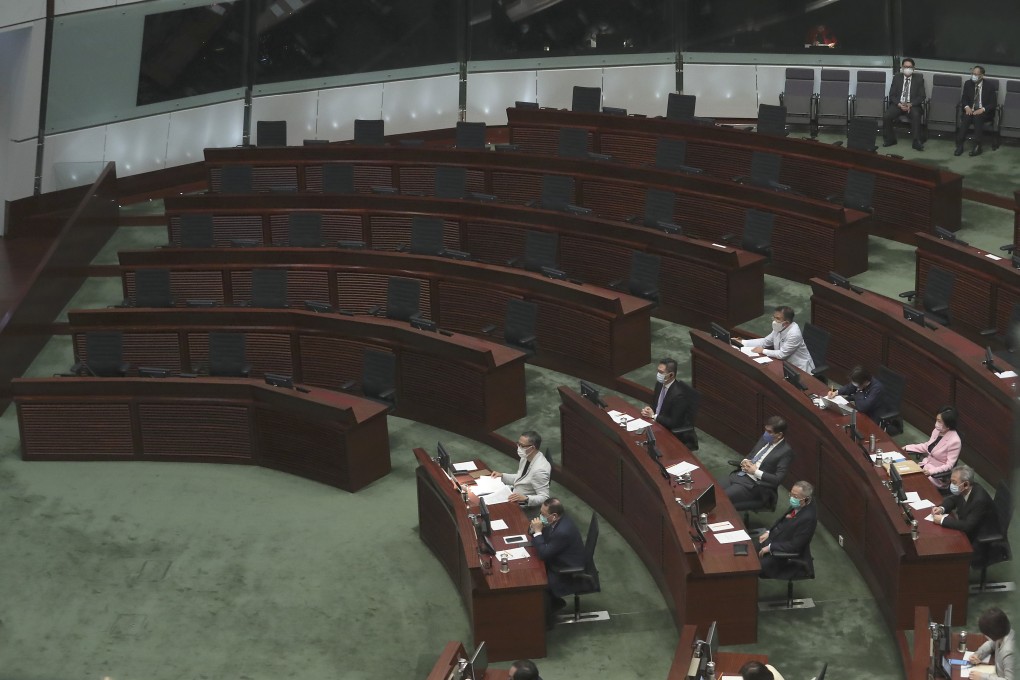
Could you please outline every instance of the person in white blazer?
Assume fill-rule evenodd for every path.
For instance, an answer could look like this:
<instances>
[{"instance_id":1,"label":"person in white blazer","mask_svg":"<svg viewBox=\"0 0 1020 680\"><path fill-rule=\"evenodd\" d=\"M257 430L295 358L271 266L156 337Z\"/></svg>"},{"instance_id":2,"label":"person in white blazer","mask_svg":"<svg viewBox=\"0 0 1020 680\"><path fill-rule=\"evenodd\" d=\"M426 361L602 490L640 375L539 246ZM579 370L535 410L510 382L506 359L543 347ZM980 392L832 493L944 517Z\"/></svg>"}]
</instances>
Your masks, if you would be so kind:
<instances>
[{"instance_id":1,"label":"person in white blazer","mask_svg":"<svg viewBox=\"0 0 1020 680\"><path fill-rule=\"evenodd\" d=\"M805 342L799 325L794 322L795 311L789 306L777 306L774 311L772 323L772 332L767 336L762 338L741 340L742 346L751 348L757 354L784 361L788 361L795 366L808 373L813 373L815 365Z\"/></svg>"},{"instance_id":2,"label":"person in white blazer","mask_svg":"<svg viewBox=\"0 0 1020 680\"><path fill-rule=\"evenodd\" d=\"M550 495L551 464L540 450L542 438L536 431L526 431L519 436L517 451L520 460L516 474L493 471L491 477L500 477L502 482L513 489L508 500L520 503L530 508L540 507Z\"/></svg>"}]
</instances>

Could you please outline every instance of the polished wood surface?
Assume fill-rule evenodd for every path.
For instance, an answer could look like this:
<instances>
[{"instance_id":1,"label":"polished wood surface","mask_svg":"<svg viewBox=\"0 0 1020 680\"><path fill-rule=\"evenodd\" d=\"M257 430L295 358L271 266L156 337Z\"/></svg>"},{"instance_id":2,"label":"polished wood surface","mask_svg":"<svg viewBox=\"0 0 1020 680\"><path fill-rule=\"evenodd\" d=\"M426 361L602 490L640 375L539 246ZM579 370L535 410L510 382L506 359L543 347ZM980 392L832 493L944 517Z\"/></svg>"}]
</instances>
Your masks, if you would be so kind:
<instances>
[{"instance_id":1,"label":"polished wood surface","mask_svg":"<svg viewBox=\"0 0 1020 680\"><path fill-rule=\"evenodd\" d=\"M759 562L753 550L746 556L734 556L732 545L721 544L710 535L703 551L693 539L689 519L675 499L680 498L689 503L715 480L699 461L674 435L656 423L653 427L665 467L685 460L700 467L693 472L694 484L691 492L664 478L641 442L645 435L626 432L603 411L571 389L559 387L563 453L557 478L609 521L633 547L660 586L679 628L689 623L704 626L718 619L720 639L731 645L754 642L757 637L757 601ZM741 527L740 517L724 493L717 489L717 506L709 515L709 522L730 521L736 529ZM637 417L639 411L618 397L605 396L608 407Z\"/></svg>"},{"instance_id":2,"label":"polished wood surface","mask_svg":"<svg viewBox=\"0 0 1020 680\"><path fill-rule=\"evenodd\" d=\"M668 676L668 680L688 680L688 671L692 665L695 641L707 633L707 626L696 626L691 623L683 626L680 632L680 639L676 648L673 661ZM724 675L739 675L739 669L746 663L753 660L768 664L768 656L761 654L750 654L719 651L716 655L716 678L720 678ZM725 640L721 640L721 644L730 644Z\"/></svg>"},{"instance_id":3,"label":"polished wood surface","mask_svg":"<svg viewBox=\"0 0 1020 680\"><path fill-rule=\"evenodd\" d=\"M801 280L835 269L848 275L867 270L867 243L870 215L826 202L698 175L683 175L656 169L521 153L504 153L431 148L342 146L264 149L205 149L205 155L210 174L210 189L218 192L220 168L227 163L252 165L256 190L274 187L292 188L300 192L321 190L321 166L327 162L354 163L356 188L361 192L378 185L397 187L403 193L432 194L436 167L444 164L468 169L468 189L494 195L503 203L518 204L540 199L543 175L566 175L575 178L574 204L589 208L605 220L621 220L644 213L644 198L648 187L676 193L674 221L690 236L716 242L725 234L741 234L746 210L752 208L776 214L771 273ZM487 209L501 211L501 205L489 205Z\"/></svg>"},{"instance_id":4,"label":"polished wood surface","mask_svg":"<svg viewBox=\"0 0 1020 680\"><path fill-rule=\"evenodd\" d=\"M490 661L508 661L520 658L541 658L546 656L546 633L544 617L544 600L547 581L545 566L533 547L527 546L530 557L509 562L510 572L501 573L498 559L480 554L475 529L468 515L478 513L478 499L470 490L472 479L467 475L457 475L456 479L467 489L468 499L466 503L450 478L422 448L414 448L414 454L418 463L416 474L420 537L441 562L460 594L471 622L473 646L485 640ZM509 527L505 530L492 532L491 541L497 552L508 547L501 537L527 533L529 522L523 510L514 502L489 506L491 520L503 519ZM486 468L482 461L475 461L480 469Z\"/></svg>"},{"instance_id":5,"label":"polished wood surface","mask_svg":"<svg viewBox=\"0 0 1020 680\"><path fill-rule=\"evenodd\" d=\"M915 608L915 618L912 630L913 643L908 647L905 635L900 635L901 652L904 656L906 675L907 680L930 680L928 672L931 667L932 653L932 637L929 625L931 621L940 622L944 621L944 610L934 609L920 606ZM954 660L963 659L966 654L974 651L988 639L983 634L976 632L967 632L967 652L958 652L960 628L952 629L948 657ZM952 668L952 680L960 680L963 665L954 664Z\"/></svg>"},{"instance_id":6,"label":"polished wood surface","mask_svg":"<svg viewBox=\"0 0 1020 680\"><path fill-rule=\"evenodd\" d=\"M352 379L360 390L364 349L369 348L396 354L397 363L395 415L478 438L525 416L524 353L487 340L458 334L450 336L415 329L406 323L377 317L324 314L294 310L238 308L193 308L145 309L115 308L70 311L69 318L77 360L85 359L85 332L119 330L124 333L124 360L135 366L164 367L177 374L208 364L208 333L215 330L246 333L246 357L256 378L268 372L294 376L296 382L333 389Z\"/></svg>"},{"instance_id":7,"label":"polished wood surface","mask_svg":"<svg viewBox=\"0 0 1020 680\"><path fill-rule=\"evenodd\" d=\"M221 378L52 378L14 380L12 387L17 408L23 460L82 460L173 461L253 464L290 473L353 492L388 474L391 468L385 407L366 399L333 391L301 386L304 391L276 388L257 380Z\"/></svg>"},{"instance_id":8,"label":"polished wood surface","mask_svg":"<svg viewBox=\"0 0 1020 680\"><path fill-rule=\"evenodd\" d=\"M951 327L923 328L902 318L902 302L867 291L858 294L815 278L812 284L812 322L832 333L827 363L843 374L859 363L875 369L882 364L907 378L901 411L906 419L924 431L929 423L933 428L935 415L943 405L955 405L959 413L958 429L963 440L963 462L971 465L985 478L991 480L1009 480L1011 476L1010 448L1007 444L1013 438L1013 385L1018 379L999 379L982 365L984 348L958 334Z\"/></svg>"},{"instance_id":9,"label":"polished wood surface","mask_svg":"<svg viewBox=\"0 0 1020 680\"><path fill-rule=\"evenodd\" d=\"M965 534L923 520L928 511L912 511L919 524L919 539L912 541L909 523L883 483L889 479L885 469L874 465L844 431L851 417L815 407L810 396L783 379L782 361L759 364L735 348L699 331L692 331L692 381L701 394L698 427L740 452L759 438L767 418L777 414L788 422L786 437L796 454L783 484L788 487L801 478L813 484L820 518L832 534L844 537L844 547L869 586L890 629L897 630L912 626L914 605L924 604L940 611L952 603L957 620L966 621L969 562L972 550ZM916 474L904 477L904 490L917 492L921 498L940 503L941 495L925 476ZM858 415L858 429L866 439L874 433L878 447L891 452L896 445L871 419ZM804 386L821 394L826 386L806 373L799 372Z\"/></svg>"},{"instance_id":10,"label":"polished wood surface","mask_svg":"<svg viewBox=\"0 0 1020 680\"><path fill-rule=\"evenodd\" d=\"M397 252L279 247L275 248L162 249L119 252L125 300L135 301L135 271L153 268L169 269L174 300L182 306L188 298L211 299L228 306L251 300L251 270L283 268L288 272L288 304L299 309L307 299L327 303L333 307L364 314L374 304L385 308L387 283L390 276L413 278L422 284L422 314L445 330L481 337L484 326L494 325L493 339L502 339L507 300L523 299L539 305L536 332L538 351L527 359L530 363L626 390L629 384L616 379L650 362L650 301L608 289L556 280L520 269Z\"/></svg>"},{"instance_id":11,"label":"polished wood surface","mask_svg":"<svg viewBox=\"0 0 1020 680\"><path fill-rule=\"evenodd\" d=\"M820 199L843 192L848 170L852 169L873 174L876 178L873 205L875 234L910 243L915 231L933 232L934 225L955 231L961 224L962 198L962 176L934 166L794 137L782 138L734 128L672 121L663 118L623 117L555 110L508 108L510 141L527 152L555 154L559 128L564 126L583 127L590 131L594 151L612 155L615 160L635 164L653 163L655 157L656 139L663 137L687 141L686 165L703 169L706 174L725 179L749 174L752 152L766 152L780 155L782 160L781 182L810 197Z\"/></svg>"},{"instance_id":12,"label":"polished wood surface","mask_svg":"<svg viewBox=\"0 0 1020 680\"><path fill-rule=\"evenodd\" d=\"M447 643L429 674L426 680L450 680L452 673L458 668L460 660L470 660L470 655L466 651L462 643L456 641L452 641ZM507 680L507 669L487 669L483 680Z\"/></svg>"}]
</instances>

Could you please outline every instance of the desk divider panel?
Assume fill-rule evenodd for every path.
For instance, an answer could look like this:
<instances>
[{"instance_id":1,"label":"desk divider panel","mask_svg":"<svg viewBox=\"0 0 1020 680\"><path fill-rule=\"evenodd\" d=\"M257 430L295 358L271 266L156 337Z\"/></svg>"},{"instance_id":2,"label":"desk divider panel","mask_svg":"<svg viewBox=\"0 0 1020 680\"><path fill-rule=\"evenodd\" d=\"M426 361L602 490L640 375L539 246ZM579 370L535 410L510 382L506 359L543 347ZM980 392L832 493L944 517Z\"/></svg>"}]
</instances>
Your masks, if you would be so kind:
<instances>
[{"instance_id":1,"label":"desk divider panel","mask_svg":"<svg viewBox=\"0 0 1020 680\"><path fill-rule=\"evenodd\" d=\"M186 306L186 299L211 299L222 305L225 301L223 274L219 271L200 271L172 272L170 278L171 293L176 306ZM124 270L123 274L124 288L124 298L128 300L136 300L135 270Z\"/></svg>"},{"instance_id":2,"label":"desk divider panel","mask_svg":"<svg viewBox=\"0 0 1020 680\"><path fill-rule=\"evenodd\" d=\"M185 363L186 356L182 352L181 342L177 332L149 332L145 333L123 333L123 360L131 364L133 374L140 366L164 368L169 369L175 376L183 372L190 372L191 366ZM82 332L73 333L72 342L76 361L85 361L88 357L86 346L86 334Z\"/></svg>"},{"instance_id":3,"label":"desk divider panel","mask_svg":"<svg viewBox=\"0 0 1020 680\"><path fill-rule=\"evenodd\" d=\"M283 268L287 270L287 279L286 298L288 306L302 309L304 301L309 300L329 303L330 297L328 271L311 271L289 268ZM230 279L233 295L233 301L235 305L243 302L250 303L252 299L252 274L250 270L230 272Z\"/></svg>"},{"instance_id":4,"label":"desk divider panel","mask_svg":"<svg viewBox=\"0 0 1020 680\"><path fill-rule=\"evenodd\" d=\"M228 330L244 333L246 340L245 359L251 366L251 378L262 378L266 372L287 375L295 375L294 364L292 360L291 335L284 333L270 333L250 332L246 329L230 329L224 328L219 330ZM190 356L192 367L209 367L209 332L186 332L185 335ZM125 346L128 337L142 335L143 333L125 332ZM125 360L134 362L125 350Z\"/></svg>"},{"instance_id":5,"label":"desk divider panel","mask_svg":"<svg viewBox=\"0 0 1020 680\"><path fill-rule=\"evenodd\" d=\"M246 460L252 459L252 430L247 407L242 405L212 404L196 400L192 403L171 403L167 400L157 399L153 401L144 400L138 403L138 419L143 453L147 456L207 457L211 455ZM187 427L182 427L180 423L188 423Z\"/></svg>"},{"instance_id":6,"label":"desk divider panel","mask_svg":"<svg viewBox=\"0 0 1020 680\"><path fill-rule=\"evenodd\" d=\"M372 344L346 339L306 334L300 334L298 338L298 350L303 372L303 382L307 384L332 389L336 389L347 381L354 381L353 390L358 392L362 386L362 376L365 350L386 351L388 349ZM397 382L399 387L399 356L398 358Z\"/></svg>"},{"instance_id":7,"label":"desk divider panel","mask_svg":"<svg viewBox=\"0 0 1020 680\"><path fill-rule=\"evenodd\" d=\"M337 272L336 277L338 292L338 305L342 309L359 313L367 313L368 309L376 305L385 310L387 303L388 282L391 276L384 274ZM431 318L432 302L430 280L413 277L402 277L414 279L420 284L419 307L424 318Z\"/></svg>"},{"instance_id":8,"label":"desk divider panel","mask_svg":"<svg viewBox=\"0 0 1020 680\"><path fill-rule=\"evenodd\" d=\"M520 204L541 199L543 181L541 175L537 173L517 173L505 171L492 171L491 176L491 193L503 201Z\"/></svg>"},{"instance_id":9,"label":"desk divider panel","mask_svg":"<svg viewBox=\"0 0 1020 680\"><path fill-rule=\"evenodd\" d=\"M322 213L322 239L325 244L334 245L340 240L353 241L363 240L363 220L361 215L350 215L333 212ZM288 240L289 214L270 214L269 219L271 243L283 246Z\"/></svg>"},{"instance_id":10,"label":"desk divider panel","mask_svg":"<svg viewBox=\"0 0 1020 680\"><path fill-rule=\"evenodd\" d=\"M487 325L492 324L496 327L491 336L497 340L503 337L506 307L510 299L523 300L523 296L513 294L500 290L494 290L478 287L467 282L463 283L441 280L434 284L435 294L433 298L438 300L438 309L434 318L442 329L476 335ZM543 300L540 304L540 311L548 303ZM542 345L544 349L547 344L543 335Z\"/></svg>"},{"instance_id":11,"label":"desk divider panel","mask_svg":"<svg viewBox=\"0 0 1020 680\"><path fill-rule=\"evenodd\" d=\"M131 406L126 399L104 399L81 403L39 404L23 404L18 407L18 415L22 432L21 443L22 456L43 459L48 456L61 457L80 454L96 454L114 457L119 456L130 457L134 453Z\"/></svg>"}]
</instances>

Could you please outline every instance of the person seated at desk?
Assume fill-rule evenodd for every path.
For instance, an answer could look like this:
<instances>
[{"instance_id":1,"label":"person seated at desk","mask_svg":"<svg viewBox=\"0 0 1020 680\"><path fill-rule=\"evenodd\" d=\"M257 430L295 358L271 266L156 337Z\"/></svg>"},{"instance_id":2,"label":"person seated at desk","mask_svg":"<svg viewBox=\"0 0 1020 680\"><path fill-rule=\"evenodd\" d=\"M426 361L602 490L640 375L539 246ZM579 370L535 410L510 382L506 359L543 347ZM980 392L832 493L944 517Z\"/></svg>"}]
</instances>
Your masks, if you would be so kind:
<instances>
[{"instance_id":1,"label":"person seated at desk","mask_svg":"<svg viewBox=\"0 0 1020 680\"><path fill-rule=\"evenodd\" d=\"M541 514L531 521L532 544L546 566L548 583L546 616L548 625L552 620L552 613L564 607L566 603L563 597L573 592L570 586L572 578L558 573L559 570L585 567L585 550L581 533L575 522L568 516L561 501L555 498L550 498L541 506Z\"/></svg>"},{"instance_id":2,"label":"person seated at desk","mask_svg":"<svg viewBox=\"0 0 1020 680\"><path fill-rule=\"evenodd\" d=\"M971 669L970 676L973 680L1013 680L1015 672L1015 659L1014 652L1015 638L1007 615L997 607L992 607L983 612L978 621L979 630L988 639L976 650L968 654L966 660L973 665L981 663L994 663L994 674ZM990 655L994 660L989 660Z\"/></svg>"},{"instance_id":3,"label":"person seated at desk","mask_svg":"<svg viewBox=\"0 0 1020 680\"><path fill-rule=\"evenodd\" d=\"M961 449L961 438L956 430L957 418L957 412L952 406L944 406L936 415L936 423L929 440L924 443L909 444L902 449L906 452L920 454L925 456L920 462L922 470L932 483L941 489L947 489L949 485L946 481L933 478L932 476L952 470L958 461Z\"/></svg>"},{"instance_id":4,"label":"person seated at desk","mask_svg":"<svg viewBox=\"0 0 1020 680\"><path fill-rule=\"evenodd\" d=\"M670 358L664 358L658 363L656 378L657 382L653 396L654 410L651 405L643 407L641 411L642 417L652 419L671 431L683 427L690 426L690 417L691 403L681 382L676 380L677 368L677 362Z\"/></svg>"},{"instance_id":5,"label":"person seated at desk","mask_svg":"<svg viewBox=\"0 0 1020 680\"><path fill-rule=\"evenodd\" d=\"M933 508L932 513L934 522L943 526L965 532L969 540L974 544L982 528L988 527L992 531L998 532L998 518L992 498L986 490L974 481L974 470L967 465L959 464L953 470L951 476L950 491L952 495L943 500L941 504ZM975 550L975 557L980 554Z\"/></svg>"},{"instance_id":6,"label":"person seated at desk","mask_svg":"<svg viewBox=\"0 0 1020 680\"><path fill-rule=\"evenodd\" d=\"M541 680L538 669L535 663L530 660L522 659L513 662L508 671L507 680Z\"/></svg>"},{"instance_id":7,"label":"person seated at desk","mask_svg":"<svg viewBox=\"0 0 1020 680\"><path fill-rule=\"evenodd\" d=\"M810 544L817 526L817 510L812 501L813 487L808 481L797 481L792 488L790 495L790 508L769 529L757 537L761 567L760 577L771 579L786 579L800 574L806 569L808 573L813 573L813 560L810 549ZM798 554L804 565L798 564L788 559L772 557L773 552Z\"/></svg>"},{"instance_id":8,"label":"person seated at desk","mask_svg":"<svg viewBox=\"0 0 1020 680\"><path fill-rule=\"evenodd\" d=\"M778 487L782 482L793 457L793 449L785 439L786 421L778 416L772 416L766 421L764 433L752 449L748 457L740 461L739 470L733 471L722 485L723 489L738 511L754 509L764 506L771 506L776 500Z\"/></svg>"},{"instance_id":9,"label":"person seated at desk","mask_svg":"<svg viewBox=\"0 0 1020 680\"><path fill-rule=\"evenodd\" d=\"M872 376L863 366L858 365L852 369L849 376L850 382L838 388L829 390L828 396L831 400L836 396L842 396L853 402L855 410L875 420L875 415L886 411L886 395L883 384Z\"/></svg>"},{"instance_id":10,"label":"person seated at desk","mask_svg":"<svg viewBox=\"0 0 1020 680\"><path fill-rule=\"evenodd\" d=\"M789 362L807 373L812 373L816 367L804 341L800 326L794 322L795 311L789 306L777 306L774 311L772 323L772 331L767 337L761 338L739 340L742 346L751 348L757 354Z\"/></svg>"},{"instance_id":11,"label":"person seated at desk","mask_svg":"<svg viewBox=\"0 0 1020 680\"><path fill-rule=\"evenodd\" d=\"M549 497L551 465L540 450L542 438L536 431L525 431L518 439L517 453L520 459L519 466L516 474L504 473L493 471L490 476L500 478L503 483L513 488L509 501L520 503L529 508L537 508Z\"/></svg>"},{"instance_id":12,"label":"person seated at desk","mask_svg":"<svg viewBox=\"0 0 1020 680\"><path fill-rule=\"evenodd\" d=\"M773 666L756 661L747 661L739 670L740 676L742 680L784 680L781 675Z\"/></svg>"},{"instance_id":13,"label":"person seated at desk","mask_svg":"<svg viewBox=\"0 0 1020 680\"><path fill-rule=\"evenodd\" d=\"M973 67L970 80L965 83L960 104L963 108L959 126L957 130L955 156L962 155L967 132L969 127L973 124L974 134L973 148L969 156L976 156L982 154L982 140L985 122L994 117L994 112L997 108L998 94L995 85L985 81L984 77L985 71L984 67L977 65Z\"/></svg>"}]
</instances>

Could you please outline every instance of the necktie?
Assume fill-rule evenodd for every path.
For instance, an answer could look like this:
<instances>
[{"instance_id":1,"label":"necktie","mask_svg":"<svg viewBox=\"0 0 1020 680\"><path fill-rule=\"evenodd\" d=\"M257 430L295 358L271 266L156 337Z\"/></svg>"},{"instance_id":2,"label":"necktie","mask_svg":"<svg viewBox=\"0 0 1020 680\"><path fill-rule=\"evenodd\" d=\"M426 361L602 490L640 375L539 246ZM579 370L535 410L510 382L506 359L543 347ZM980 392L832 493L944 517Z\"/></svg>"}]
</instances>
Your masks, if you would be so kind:
<instances>
[{"instance_id":1,"label":"necktie","mask_svg":"<svg viewBox=\"0 0 1020 680\"><path fill-rule=\"evenodd\" d=\"M909 100L910 84L910 77L905 77L901 97L901 103L905 103Z\"/></svg>"},{"instance_id":2,"label":"necktie","mask_svg":"<svg viewBox=\"0 0 1020 680\"><path fill-rule=\"evenodd\" d=\"M661 388L657 406L655 410L656 416L660 413L663 405L668 386L664 384Z\"/></svg>"},{"instance_id":3,"label":"necktie","mask_svg":"<svg viewBox=\"0 0 1020 680\"><path fill-rule=\"evenodd\" d=\"M978 82L976 89L975 109L979 109L982 108L981 99L982 87L982 83Z\"/></svg>"}]
</instances>

